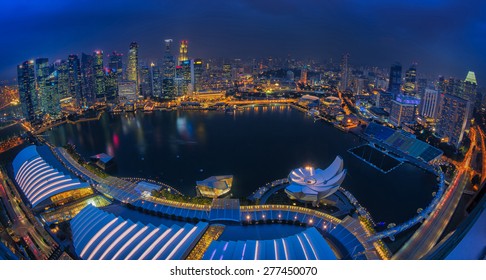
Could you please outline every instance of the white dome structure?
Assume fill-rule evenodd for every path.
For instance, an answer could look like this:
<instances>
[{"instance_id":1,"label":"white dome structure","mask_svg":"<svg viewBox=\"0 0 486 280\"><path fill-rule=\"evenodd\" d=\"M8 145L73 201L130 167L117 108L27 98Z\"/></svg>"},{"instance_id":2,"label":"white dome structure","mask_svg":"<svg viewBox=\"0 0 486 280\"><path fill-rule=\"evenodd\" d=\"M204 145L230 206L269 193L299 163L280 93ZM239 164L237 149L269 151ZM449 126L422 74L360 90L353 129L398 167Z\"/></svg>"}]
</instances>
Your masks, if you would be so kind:
<instances>
[{"instance_id":1,"label":"white dome structure","mask_svg":"<svg viewBox=\"0 0 486 280\"><path fill-rule=\"evenodd\" d=\"M346 169L344 169L342 157L337 156L331 165L324 170L320 169L315 169L312 167L303 167L292 170L288 177L290 185L284 190L290 198L307 202L312 202L316 204L320 201L336 192L339 187L344 180L346 173Z\"/></svg>"}]
</instances>

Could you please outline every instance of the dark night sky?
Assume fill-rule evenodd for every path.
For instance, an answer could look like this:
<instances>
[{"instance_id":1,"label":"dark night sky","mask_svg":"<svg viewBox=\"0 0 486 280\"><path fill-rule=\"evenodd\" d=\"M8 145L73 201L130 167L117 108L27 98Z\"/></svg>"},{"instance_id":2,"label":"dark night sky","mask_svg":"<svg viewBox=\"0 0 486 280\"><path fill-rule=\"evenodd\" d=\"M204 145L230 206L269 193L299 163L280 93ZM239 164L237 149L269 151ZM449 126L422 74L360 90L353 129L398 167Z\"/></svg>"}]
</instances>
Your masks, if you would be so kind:
<instances>
[{"instance_id":1,"label":"dark night sky","mask_svg":"<svg viewBox=\"0 0 486 280\"><path fill-rule=\"evenodd\" d=\"M59 58L66 58L69 53L91 52L95 49L102 49L106 54L114 50L126 53L130 42L137 41L140 46L140 57L147 59L161 58L164 37L176 40L189 39L189 57L216 57L241 58L291 55L300 58L330 58L339 59L343 52L350 52L353 65L367 64L387 67L397 60L407 68L411 62L418 62L418 71L434 74L453 75L463 79L469 69L475 71L480 85L486 85L486 1L476 0L411 0L403 1L381 0L223 0L175 0L171 1L155 0L136 1L120 0L80 0L76 1L60 0L2 0L0 4L0 36L2 42L0 56L0 79L12 79L16 74L16 65L25 60L38 57L47 57L52 61Z\"/></svg>"}]
</instances>

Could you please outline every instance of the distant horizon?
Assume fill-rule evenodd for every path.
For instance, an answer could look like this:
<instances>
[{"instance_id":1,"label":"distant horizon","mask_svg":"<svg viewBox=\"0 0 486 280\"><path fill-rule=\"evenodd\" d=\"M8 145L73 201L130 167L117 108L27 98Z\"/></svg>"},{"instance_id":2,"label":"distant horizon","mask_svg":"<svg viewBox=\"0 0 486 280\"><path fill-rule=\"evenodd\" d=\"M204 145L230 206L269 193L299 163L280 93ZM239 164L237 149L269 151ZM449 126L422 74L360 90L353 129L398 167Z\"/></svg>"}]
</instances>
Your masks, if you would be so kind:
<instances>
[{"instance_id":1,"label":"distant horizon","mask_svg":"<svg viewBox=\"0 0 486 280\"><path fill-rule=\"evenodd\" d=\"M464 79L468 71L475 71L479 86L486 82L486 59L482 52L486 47L486 3L479 0L463 1L458 0L390 2L385 0L302 1L280 0L269 0L265 1L243 0L228 1L218 0L204 2L195 0L177 1L145 1L141 4L128 1L99 1L87 0L82 3L56 0L47 3L31 1L27 3L15 1L5 1L0 4L0 24L5 27L2 33L3 42L0 54L0 80L10 80L16 76L16 66L32 58L47 57L51 60L64 59L71 53L90 53L96 49L102 49L107 54L114 50L126 54L131 41L138 41L140 57L149 60L162 57L165 38L172 38L175 52L181 39L189 39L189 56L195 58L245 58L284 57L328 59L339 60L343 53L351 53L350 64L376 66L386 68L398 60L405 69L413 62L418 62L418 75L440 75Z\"/></svg>"}]
</instances>

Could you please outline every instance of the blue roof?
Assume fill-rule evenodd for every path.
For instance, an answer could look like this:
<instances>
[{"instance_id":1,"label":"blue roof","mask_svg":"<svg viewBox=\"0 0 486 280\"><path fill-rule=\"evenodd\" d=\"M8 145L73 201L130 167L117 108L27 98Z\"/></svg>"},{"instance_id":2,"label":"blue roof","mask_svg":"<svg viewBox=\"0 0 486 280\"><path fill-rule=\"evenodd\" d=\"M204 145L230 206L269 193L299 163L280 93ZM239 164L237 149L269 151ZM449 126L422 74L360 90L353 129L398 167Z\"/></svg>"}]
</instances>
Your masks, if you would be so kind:
<instances>
[{"instance_id":1,"label":"blue roof","mask_svg":"<svg viewBox=\"0 0 486 280\"><path fill-rule=\"evenodd\" d=\"M268 240L229 241L213 241L203 256L203 260L335 260L336 256L324 238L314 227L311 227L300 233L284 238Z\"/></svg>"},{"instance_id":2,"label":"blue roof","mask_svg":"<svg viewBox=\"0 0 486 280\"><path fill-rule=\"evenodd\" d=\"M188 255L208 226L207 223L201 222L195 225L190 224L186 224L182 226L175 225L168 227L161 225L157 227L151 224L145 225L139 222L135 223L130 220L125 220L112 214L103 211L93 206L88 205L77 215L70 221L73 234L73 243L76 252L81 259L105 259L117 260L128 259L132 260L183 259Z\"/></svg>"},{"instance_id":3,"label":"blue roof","mask_svg":"<svg viewBox=\"0 0 486 280\"><path fill-rule=\"evenodd\" d=\"M32 145L22 150L15 158L12 164L16 183L20 188L22 192L28 200L30 204L34 207L49 198L60 193L71 190L89 187L88 183L79 181L79 179L71 177L70 173L57 160L50 151L48 147L42 146L36 146Z\"/></svg>"}]
</instances>

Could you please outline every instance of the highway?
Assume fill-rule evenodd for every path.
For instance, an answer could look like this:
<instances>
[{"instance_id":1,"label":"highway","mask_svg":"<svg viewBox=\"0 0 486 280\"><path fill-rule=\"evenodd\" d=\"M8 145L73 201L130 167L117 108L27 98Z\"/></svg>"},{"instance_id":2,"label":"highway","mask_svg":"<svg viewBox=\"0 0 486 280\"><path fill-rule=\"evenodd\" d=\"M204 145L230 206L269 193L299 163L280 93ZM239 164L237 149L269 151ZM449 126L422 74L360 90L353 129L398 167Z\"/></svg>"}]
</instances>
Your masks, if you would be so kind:
<instances>
[{"instance_id":1,"label":"highway","mask_svg":"<svg viewBox=\"0 0 486 280\"><path fill-rule=\"evenodd\" d=\"M476 129L472 126L470 130L471 145L462 163L457 166L457 172L451 183L440 200L436 208L424 222L421 226L404 245L393 257L393 259L420 259L430 251L436 244L439 240L456 209L463 192L465 188L470 181L469 170L474 149L477 146Z\"/></svg>"},{"instance_id":2,"label":"highway","mask_svg":"<svg viewBox=\"0 0 486 280\"><path fill-rule=\"evenodd\" d=\"M481 180L480 186L481 185L482 185L486 179L486 149L485 138L486 136L482 129L478 127L479 135L480 133L481 142L482 160Z\"/></svg>"},{"instance_id":3,"label":"highway","mask_svg":"<svg viewBox=\"0 0 486 280\"><path fill-rule=\"evenodd\" d=\"M13 223L12 230L21 238L25 241L29 248L29 249L34 255L36 259L47 259L50 254L54 251L57 245L54 241L39 223L35 219L32 213L28 212L27 207L23 204L11 182L2 175L2 182L1 183L5 188L2 194L6 196L11 211L14 215L12 223ZM17 194L12 197L12 193Z\"/></svg>"}]
</instances>

